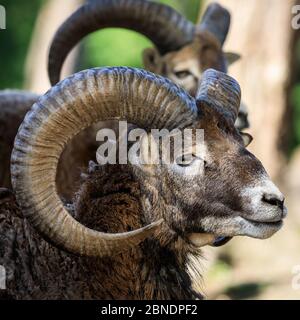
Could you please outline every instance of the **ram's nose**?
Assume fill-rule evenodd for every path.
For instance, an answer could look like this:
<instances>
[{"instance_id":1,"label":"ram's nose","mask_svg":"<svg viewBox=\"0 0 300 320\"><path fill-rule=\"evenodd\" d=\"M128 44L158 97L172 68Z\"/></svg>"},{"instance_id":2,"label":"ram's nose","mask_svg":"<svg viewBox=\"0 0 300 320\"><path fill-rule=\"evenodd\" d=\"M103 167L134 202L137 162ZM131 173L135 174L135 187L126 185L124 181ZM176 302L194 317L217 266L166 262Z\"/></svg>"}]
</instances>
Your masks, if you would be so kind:
<instances>
[{"instance_id":1,"label":"ram's nose","mask_svg":"<svg viewBox=\"0 0 300 320\"><path fill-rule=\"evenodd\" d=\"M252 188L248 189L246 194L251 197L248 208L251 213L248 218L254 221L261 222L277 222L281 220L286 217L287 213L287 209L284 204L285 199L284 196L271 180L267 176L259 184Z\"/></svg>"},{"instance_id":2,"label":"ram's nose","mask_svg":"<svg viewBox=\"0 0 300 320\"><path fill-rule=\"evenodd\" d=\"M262 202L263 202L273 207L278 210L279 208L279 217L277 218L283 219L287 214L287 209L284 204L285 199L283 195L279 192L277 193L267 193L263 194L262 198Z\"/></svg>"},{"instance_id":3,"label":"ram's nose","mask_svg":"<svg viewBox=\"0 0 300 320\"><path fill-rule=\"evenodd\" d=\"M273 206L275 206L283 210L284 204L284 200L285 200L283 195L281 194L280 194L267 193L263 195L262 200L262 201L267 203Z\"/></svg>"}]
</instances>

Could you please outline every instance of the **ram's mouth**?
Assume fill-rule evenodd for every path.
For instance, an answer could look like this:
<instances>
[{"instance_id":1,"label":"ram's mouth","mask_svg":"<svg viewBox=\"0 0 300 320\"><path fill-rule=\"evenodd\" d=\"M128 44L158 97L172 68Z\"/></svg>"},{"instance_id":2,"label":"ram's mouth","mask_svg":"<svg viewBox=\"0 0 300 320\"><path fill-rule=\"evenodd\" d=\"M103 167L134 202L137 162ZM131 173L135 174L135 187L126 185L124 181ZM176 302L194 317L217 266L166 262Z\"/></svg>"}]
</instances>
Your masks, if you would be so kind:
<instances>
[{"instance_id":1,"label":"ram's mouth","mask_svg":"<svg viewBox=\"0 0 300 320\"><path fill-rule=\"evenodd\" d=\"M232 237L226 236L218 236L213 234L207 233L193 233L189 235L189 239L191 243L195 246L199 248L204 246L208 245L212 246L217 247L224 245L229 241L233 238Z\"/></svg>"},{"instance_id":2,"label":"ram's mouth","mask_svg":"<svg viewBox=\"0 0 300 320\"><path fill-rule=\"evenodd\" d=\"M215 240L212 244L212 246L217 247L222 246L224 245L232 239L232 237L228 237L220 236L218 238L217 236Z\"/></svg>"},{"instance_id":3,"label":"ram's mouth","mask_svg":"<svg viewBox=\"0 0 300 320\"><path fill-rule=\"evenodd\" d=\"M210 228L210 230L197 232L192 233L188 235L189 240L194 246L198 248L209 245L215 247L223 246L235 236L246 236L259 239L265 239L270 237L279 230L280 230L283 224L283 220L286 215L286 212L280 212L276 215L270 216L264 216L260 215L259 217L247 216L239 214L236 214L234 218L223 219L214 224L214 228ZM209 220L207 222L209 222L211 226L213 221Z\"/></svg>"},{"instance_id":4,"label":"ram's mouth","mask_svg":"<svg viewBox=\"0 0 300 320\"><path fill-rule=\"evenodd\" d=\"M275 219L271 221L263 220L257 220L251 219L244 217L243 218L253 225L257 227L262 227L266 226L275 227L281 227L283 223L283 219Z\"/></svg>"}]
</instances>

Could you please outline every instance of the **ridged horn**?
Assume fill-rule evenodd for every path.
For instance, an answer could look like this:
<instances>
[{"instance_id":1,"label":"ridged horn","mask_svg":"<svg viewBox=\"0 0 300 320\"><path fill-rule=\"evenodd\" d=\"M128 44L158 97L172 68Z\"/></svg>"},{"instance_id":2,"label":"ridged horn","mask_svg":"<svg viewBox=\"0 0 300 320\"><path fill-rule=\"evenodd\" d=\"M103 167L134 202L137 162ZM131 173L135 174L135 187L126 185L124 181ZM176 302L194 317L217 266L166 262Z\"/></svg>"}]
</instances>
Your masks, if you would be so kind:
<instances>
[{"instance_id":1,"label":"ridged horn","mask_svg":"<svg viewBox=\"0 0 300 320\"><path fill-rule=\"evenodd\" d=\"M197 107L194 99L183 90L179 88L166 79L142 70L122 67L90 69L76 74L66 79L54 87L37 102L26 116L16 137L11 161L12 181L17 201L21 208L24 215L42 236L58 247L69 252L87 256L108 256L128 249L136 245L152 234L162 221L159 221L137 230L129 232L114 234L104 233L87 228L73 218L65 208L56 191L55 180L58 161L65 145L72 137L92 124L103 120L112 119L126 120L142 128L165 128L169 129L185 127L192 124L198 117Z\"/></svg>"},{"instance_id":2,"label":"ridged horn","mask_svg":"<svg viewBox=\"0 0 300 320\"><path fill-rule=\"evenodd\" d=\"M203 16L199 26L196 30L209 32L217 38L222 45L223 45L227 36L229 30L231 17L230 17L230 12L217 3L211 3L207 8Z\"/></svg>"},{"instance_id":3,"label":"ridged horn","mask_svg":"<svg viewBox=\"0 0 300 320\"><path fill-rule=\"evenodd\" d=\"M48 72L51 84L53 85L59 82L62 66L68 54L75 45L84 37L93 32L101 29L110 27L127 28L138 32L149 38L156 46L162 54L166 52L175 50L192 41L194 34L194 25L173 9L168 6L144 0L98 0L89 2L81 7L64 22L58 30L55 35L50 48L48 66Z\"/></svg>"},{"instance_id":4,"label":"ridged horn","mask_svg":"<svg viewBox=\"0 0 300 320\"><path fill-rule=\"evenodd\" d=\"M239 111L241 96L241 90L239 85L237 81L228 75L222 72L212 69L208 69L203 73L200 87L197 93L196 100L201 102L202 101L206 101L213 107L217 108L218 112L222 112L225 116L231 118L234 123Z\"/></svg>"}]
</instances>

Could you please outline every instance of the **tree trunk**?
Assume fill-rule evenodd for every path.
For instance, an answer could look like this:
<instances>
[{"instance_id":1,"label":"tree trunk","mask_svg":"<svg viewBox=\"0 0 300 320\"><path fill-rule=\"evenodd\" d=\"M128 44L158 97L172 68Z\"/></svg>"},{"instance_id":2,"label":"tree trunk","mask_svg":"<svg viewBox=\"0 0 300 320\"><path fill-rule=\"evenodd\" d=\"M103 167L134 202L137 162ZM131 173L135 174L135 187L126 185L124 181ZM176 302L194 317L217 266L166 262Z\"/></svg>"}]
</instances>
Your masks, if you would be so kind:
<instances>
[{"instance_id":1,"label":"tree trunk","mask_svg":"<svg viewBox=\"0 0 300 320\"><path fill-rule=\"evenodd\" d=\"M232 22L227 41L224 49L242 54L242 59L230 68L229 73L240 82L242 90L242 98L249 109L250 127L249 131L255 138L249 148L263 163L270 175L274 178L278 177L285 162L284 155L280 147L283 133L282 128L287 119L286 115L288 111L287 99L290 77L290 65L292 58L292 48L295 30L291 28L292 12L292 6L297 2L294 0L238 0L222 0L217 1L231 12ZM206 8L210 0L206 0L202 8Z\"/></svg>"},{"instance_id":2,"label":"tree trunk","mask_svg":"<svg viewBox=\"0 0 300 320\"><path fill-rule=\"evenodd\" d=\"M60 0L48 0L43 6L38 16L27 59L26 66L26 78L25 85L27 89L36 93L45 93L50 87L47 70L48 52L51 42L56 31L63 21L81 5L85 1L81 0L64 1ZM74 71L78 50L74 49L70 54L62 70L62 78L70 74Z\"/></svg>"}]
</instances>

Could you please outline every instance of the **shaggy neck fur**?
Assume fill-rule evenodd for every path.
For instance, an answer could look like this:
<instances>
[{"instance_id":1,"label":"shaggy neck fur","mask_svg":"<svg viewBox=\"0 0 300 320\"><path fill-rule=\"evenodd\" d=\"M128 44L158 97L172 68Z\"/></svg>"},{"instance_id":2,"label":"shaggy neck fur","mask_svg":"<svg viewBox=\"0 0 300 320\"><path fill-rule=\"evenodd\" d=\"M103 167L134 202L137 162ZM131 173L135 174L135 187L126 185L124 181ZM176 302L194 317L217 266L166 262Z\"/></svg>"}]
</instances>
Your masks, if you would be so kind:
<instances>
[{"instance_id":1,"label":"shaggy neck fur","mask_svg":"<svg viewBox=\"0 0 300 320\"><path fill-rule=\"evenodd\" d=\"M200 253L164 224L159 232L139 246L125 253L110 258L100 259L86 259L86 267L96 276L106 292L105 297L108 293L112 298L153 299L186 299L201 298L201 296L192 289L191 279L187 270L187 266L190 253L197 257ZM139 228L154 219L158 219L162 217L164 210L172 209L167 206L158 194L158 190L152 185L144 181L142 186L136 181L132 172L127 166L112 166L108 169L97 168L88 176L79 193L75 205L76 218L88 227L105 232L123 232Z\"/></svg>"},{"instance_id":2,"label":"shaggy neck fur","mask_svg":"<svg viewBox=\"0 0 300 320\"><path fill-rule=\"evenodd\" d=\"M79 257L63 252L42 239L22 216L13 197L7 195L0 202L0 264L6 268L7 276L7 290L0 290L0 298L23 299L194 299L202 297L192 287L191 278L188 273L188 266L189 256L198 258L200 253L165 225L152 238L145 241L137 247L127 252L108 258L93 258ZM140 186L129 169L118 165L110 168L93 170L86 178L73 204L69 206L70 210L80 222L94 229L105 232L121 232L136 229L147 223L152 211L152 217L161 217L161 211L168 209L158 195L156 189L149 185L146 190L141 191Z\"/></svg>"}]
</instances>

